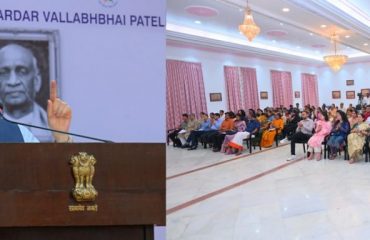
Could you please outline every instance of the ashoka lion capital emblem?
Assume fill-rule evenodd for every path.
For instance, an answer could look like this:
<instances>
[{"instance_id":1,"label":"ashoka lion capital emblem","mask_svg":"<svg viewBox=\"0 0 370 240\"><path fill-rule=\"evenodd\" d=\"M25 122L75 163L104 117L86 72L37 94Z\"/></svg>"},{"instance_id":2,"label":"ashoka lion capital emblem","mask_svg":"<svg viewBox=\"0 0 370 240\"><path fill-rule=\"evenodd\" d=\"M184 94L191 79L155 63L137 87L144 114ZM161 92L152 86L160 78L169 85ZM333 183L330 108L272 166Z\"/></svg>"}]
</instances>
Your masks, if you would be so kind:
<instances>
[{"instance_id":1,"label":"ashoka lion capital emblem","mask_svg":"<svg viewBox=\"0 0 370 240\"><path fill-rule=\"evenodd\" d=\"M77 155L72 156L70 162L72 166L74 179L75 179L75 186L72 192L73 196L77 202L90 201L94 201L98 194L94 187L92 183L95 171L95 166L96 160L93 155L89 155L85 152L81 152Z\"/></svg>"}]
</instances>

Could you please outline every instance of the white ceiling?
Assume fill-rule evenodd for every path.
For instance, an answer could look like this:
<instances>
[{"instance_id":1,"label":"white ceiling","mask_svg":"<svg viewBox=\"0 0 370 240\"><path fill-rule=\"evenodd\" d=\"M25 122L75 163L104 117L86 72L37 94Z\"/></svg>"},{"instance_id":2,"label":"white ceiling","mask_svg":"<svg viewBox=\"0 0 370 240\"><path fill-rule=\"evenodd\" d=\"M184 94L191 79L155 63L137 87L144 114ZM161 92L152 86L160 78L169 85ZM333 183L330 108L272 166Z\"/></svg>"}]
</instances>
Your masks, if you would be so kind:
<instances>
[{"instance_id":1,"label":"white ceiling","mask_svg":"<svg viewBox=\"0 0 370 240\"><path fill-rule=\"evenodd\" d=\"M350 2L354 5L359 9L361 9L366 13L370 13L370 5L369 0L351 0Z\"/></svg>"},{"instance_id":2,"label":"white ceiling","mask_svg":"<svg viewBox=\"0 0 370 240\"><path fill-rule=\"evenodd\" d=\"M370 59L370 24L370 0L249 0L255 22L261 29L259 36L249 43L246 38L239 33L238 26L243 22L246 0L167 0L167 38L169 42L185 43L195 45L202 45L217 48L226 48L237 52L241 52L281 57L313 63L321 62L324 55L333 54L333 47L329 37L334 31L339 35L338 54L345 54L349 56L351 61ZM194 7L198 10L207 7L215 11L216 15L212 16L203 16L188 12L189 7ZM285 7L290 8L289 13L281 10ZM328 26L325 28L321 28L322 23ZM346 39L346 35L351 36Z\"/></svg>"}]
</instances>

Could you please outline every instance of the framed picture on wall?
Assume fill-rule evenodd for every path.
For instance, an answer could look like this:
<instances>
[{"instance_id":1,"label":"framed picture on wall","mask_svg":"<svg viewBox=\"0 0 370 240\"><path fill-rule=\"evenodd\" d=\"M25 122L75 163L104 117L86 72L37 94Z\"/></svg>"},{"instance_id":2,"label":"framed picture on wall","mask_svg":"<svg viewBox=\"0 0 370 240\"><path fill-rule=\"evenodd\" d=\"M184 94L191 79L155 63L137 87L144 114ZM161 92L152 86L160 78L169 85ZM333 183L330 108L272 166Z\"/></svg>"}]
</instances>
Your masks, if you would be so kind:
<instances>
[{"instance_id":1,"label":"framed picture on wall","mask_svg":"<svg viewBox=\"0 0 370 240\"><path fill-rule=\"evenodd\" d=\"M2 29L0 32L0 47L3 53L0 64L3 66L1 72L1 80L7 80L11 75L12 70L7 66L17 57L17 61L24 64L18 64L15 69L16 76L21 78L20 84L21 86L17 87L17 91L23 91L24 86L26 93L11 95L12 102L19 101L23 102L23 94L29 99L31 104L24 106L17 103L12 106L13 111L25 112L24 119L33 119L39 122L32 122L42 127L48 127L46 122L42 120L36 120L36 116L46 116L47 104L50 94L50 79L54 79L58 81L59 85L62 83L60 77L60 65L59 52L60 48L59 43L59 31L40 30ZM51 136L47 131L34 133L41 142L53 141ZM0 91L0 98L5 100L5 91ZM5 105L10 103L9 101L5 102L0 101L0 105ZM11 108L5 107L5 113ZM43 119L43 117L37 117L37 119ZM11 58L8 56L15 56Z\"/></svg>"},{"instance_id":2,"label":"framed picture on wall","mask_svg":"<svg viewBox=\"0 0 370 240\"><path fill-rule=\"evenodd\" d=\"M354 85L354 80L346 80L346 84L347 86L351 86Z\"/></svg>"},{"instance_id":3,"label":"framed picture on wall","mask_svg":"<svg viewBox=\"0 0 370 240\"><path fill-rule=\"evenodd\" d=\"M266 91L261 91L260 94L260 99L268 99L268 92Z\"/></svg>"},{"instance_id":4,"label":"framed picture on wall","mask_svg":"<svg viewBox=\"0 0 370 240\"><path fill-rule=\"evenodd\" d=\"M346 91L346 99L355 99L356 97L355 91Z\"/></svg>"},{"instance_id":5,"label":"framed picture on wall","mask_svg":"<svg viewBox=\"0 0 370 240\"><path fill-rule=\"evenodd\" d=\"M300 92L299 91L295 91L294 94L295 98L300 98Z\"/></svg>"},{"instance_id":6,"label":"framed picture on wall","mask_svg":"<svg viewBox=\"0 0 370 240\"><path fill-rule=\"evenodd\" d=\"M367 96L365 95L370 94L370 89L361 89L361 92L362 96Z\"/></svg>"},{"instance_id":7,"label":"framed picture on wall","mask_svg":"<svg viewBox=\"0 0 370 240\"><path fill-rule=\"evenodd\" d=\"M0 47L13 54L22 54L21 57L25 58L25 52L29 52L34 60L34 64L32 65L32 69L27 71L34 71L38 73L40 80L40 88L31 94L35 94L35 102L41 106L46 111L47 100L49 97L50 79L56 79L60 84L59 53L59 38L58 40L59 32L57 31L46 31L42 30L36 31L30 30L10 29L8 30L0 30Z\"/></svg>"},{"instance_id":8,"label":"framed picture on wall","mask_svg":"<svg viewBox=\"0 0 370 240\"><path fill-rule=\"evenodd\" d=\"M210 93L210 100L211 102L215 102L222 101L222 94L220 93Z\"/></svg>"},{"instance_id":9,"label":"framed picture on wall","mask_svg":"<svg viewBox=\"0 0 370 240\"><path fill-rule=\"evenodd\" d=\"M341 91L332 91L332 99L340 99L341 97Z\"/></svg>"}]
</instances>

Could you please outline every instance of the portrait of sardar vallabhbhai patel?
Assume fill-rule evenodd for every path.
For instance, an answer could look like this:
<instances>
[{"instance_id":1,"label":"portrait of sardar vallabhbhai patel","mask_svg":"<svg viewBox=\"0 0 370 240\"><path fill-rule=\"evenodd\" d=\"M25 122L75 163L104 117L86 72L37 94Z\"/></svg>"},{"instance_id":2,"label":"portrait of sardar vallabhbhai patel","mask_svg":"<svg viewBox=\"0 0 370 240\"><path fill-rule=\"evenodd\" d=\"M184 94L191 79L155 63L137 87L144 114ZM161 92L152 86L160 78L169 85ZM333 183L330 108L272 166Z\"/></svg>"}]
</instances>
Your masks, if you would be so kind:
<instances>
[{"instance_id":1,"label":"portrait of sardar vallabhbhai patel","mask_svg":"<svg viewBox=\"0 0 370 240\"><path fill-rule=\"evenodd\" d=\"M3 107L4 115L11 120L23 123L46 127L48 126L47 114L44 108L36 100L37 96L40 92L43 83L37 58L30 48L24 47L26 45L15 43L2 44L0 50L0 102ZM42 142L52 141L52 134L46 131L32 128L28 129ZM45 99L45 105L47 100Z\"/></svg>"}]
</instances>

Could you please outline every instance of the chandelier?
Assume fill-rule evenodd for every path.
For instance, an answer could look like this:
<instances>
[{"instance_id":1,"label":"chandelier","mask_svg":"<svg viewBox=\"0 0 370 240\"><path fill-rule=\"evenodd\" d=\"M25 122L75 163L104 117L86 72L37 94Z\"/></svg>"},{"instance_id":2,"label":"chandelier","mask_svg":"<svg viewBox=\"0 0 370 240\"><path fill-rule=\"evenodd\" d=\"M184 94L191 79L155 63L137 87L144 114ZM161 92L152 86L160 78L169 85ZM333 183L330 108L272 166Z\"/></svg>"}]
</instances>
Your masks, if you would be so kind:
<instances>
[{"instance_id":1,"label":"chandelier","mask_svg":"<svg viewBox=\"0 0 370 240\"><path fill-rule=\"evenodd\" d=\"M250 6L249 8L248 0L247 1L247 7L245 11L244 21L243 24L239 25L239 31L245 35L248 39L250 42L259 34L260 30L260 29L255 23L252 16Z\"/></svg>"},{"instance_id":2,"label":"chandelier","mask_svg":"<svg viewBox=\"0 0 370 240\"><path fill-rule=\"evenodd\" d=\"M340 70L341 66L347 61L348 57L349 56L343 55L337 55L336 43L337 37L335 33L331 36L331 40L334 44L334 55L330 55L324 56L324 60L329 66L332 70L336 71Z\"/></svg>"}]
</instances>

